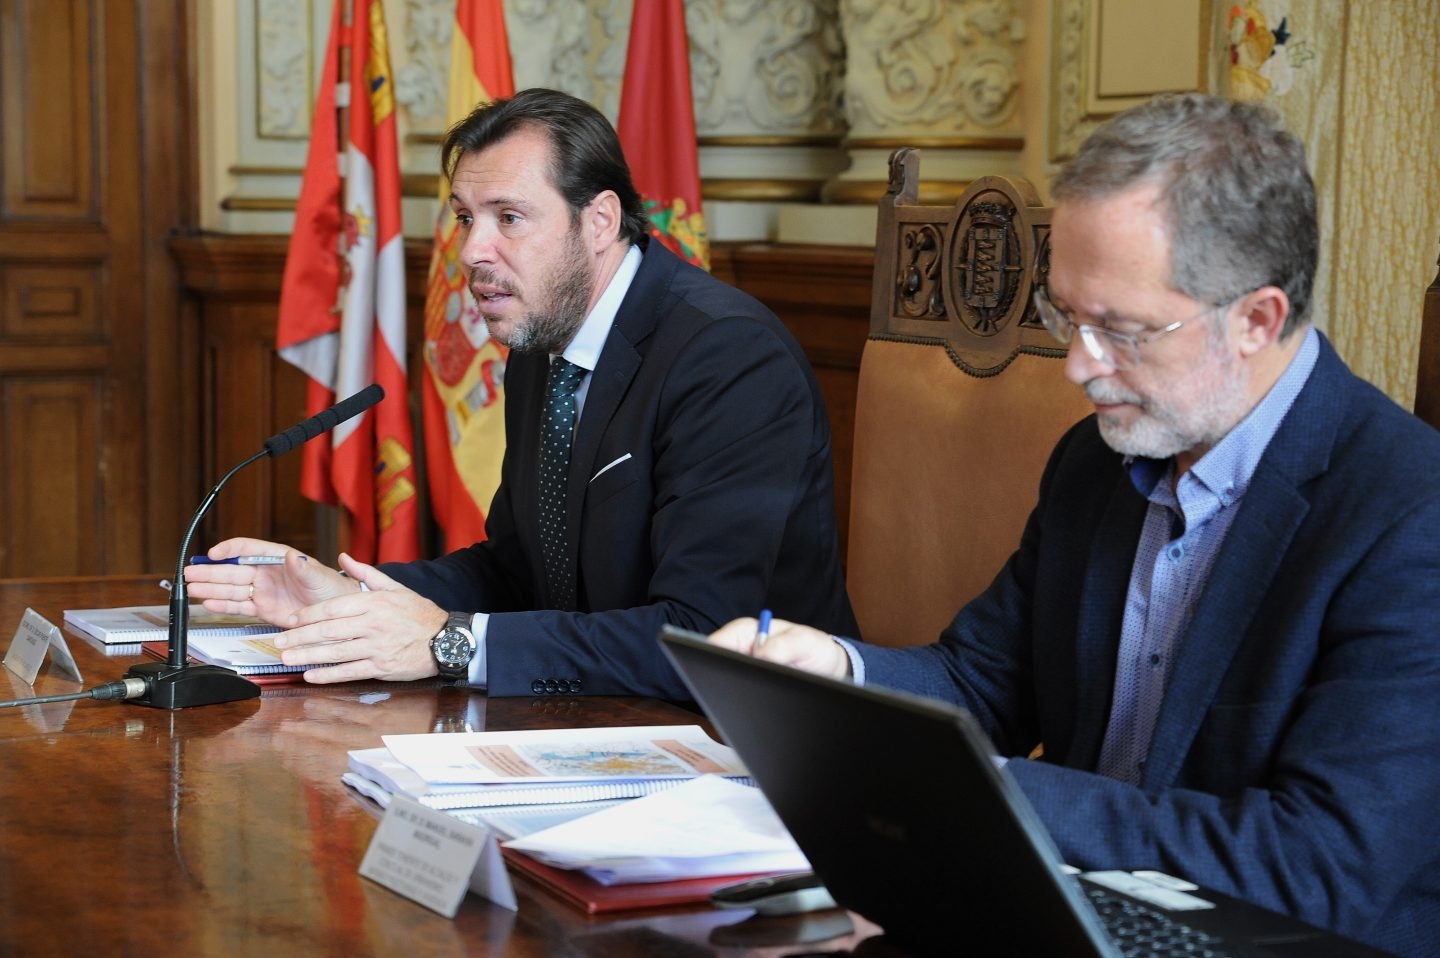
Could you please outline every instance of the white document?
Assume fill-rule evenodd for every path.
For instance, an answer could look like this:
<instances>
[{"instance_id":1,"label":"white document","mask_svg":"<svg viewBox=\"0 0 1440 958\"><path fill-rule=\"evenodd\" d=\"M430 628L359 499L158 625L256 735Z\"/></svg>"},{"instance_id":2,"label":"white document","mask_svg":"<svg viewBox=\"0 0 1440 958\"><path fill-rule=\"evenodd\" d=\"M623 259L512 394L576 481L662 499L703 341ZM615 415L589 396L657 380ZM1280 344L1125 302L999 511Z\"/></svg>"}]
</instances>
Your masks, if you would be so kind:
<instances>
[{"instance_id":1,"label":"white document","mask_svg":"<svg viewBox=\"0 0 1440 958\"><path fill-rule=\"evenodd\" d=\"M709 774L670 789L623 803L504 844L555 867L581 869L603 883L655 881L755 872L809 870L809 864L759 790Z\"/></svg>"},{"instance_id":2,"label":"white document","mask_svg":"<svg viewBox=\"0 0 1440 958\"><path fill-rule=\"evenodd\" d=\"M747 773L734 750L713 740L699 726L614 727L493 732L435 733L382 736L384 743L392 755L430 785L560 782L602 782L692 778L704 774L742 776Z\"/></svg>"}]
</instances>

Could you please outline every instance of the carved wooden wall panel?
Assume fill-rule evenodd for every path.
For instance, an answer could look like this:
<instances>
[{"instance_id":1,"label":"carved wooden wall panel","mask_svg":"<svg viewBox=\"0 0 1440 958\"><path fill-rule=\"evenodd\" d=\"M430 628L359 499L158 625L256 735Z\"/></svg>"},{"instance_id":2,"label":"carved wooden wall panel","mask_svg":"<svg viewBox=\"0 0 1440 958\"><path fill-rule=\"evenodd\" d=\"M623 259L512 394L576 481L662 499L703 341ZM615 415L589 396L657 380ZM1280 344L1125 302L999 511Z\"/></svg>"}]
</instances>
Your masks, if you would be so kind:
<instances>
[{"instance_id":1,"label":"carved wooden wall panel","mask_svg":"<svg viewBox=\"0 0 1440 958\"><path fill-rule=\"evenodd\" d=\"M104 428L101 399L104 389L103 370L88 377L6 377L0 398L4 411L4 445L3 500L7 504L4 537L7 556L17 570L28 573L33 569L60 570L76 568L102 571L94 554L96 543L89 535L55 535L56 527L77 531L100 526L101 483L90 454L98 447Z\"/></svg>"},{"instance_id":2,"label":"carved wooden wall panel","mask_svg":"<svg viewBox=\"0 0 1440 958\"><path fill-rule=\"evenodd\" d=\"M5 149L4 178L5 214L10 217L93 219L96 184L93 148L97 105L95 64L90 57L95 28L88 0L6 0L4 17L3 72ZM56 114L68 118L65 124L54 123Z\"/></svg>"},{"instance_id":3,"label":"carved wooden wall panel","mask_svg":"<svg viewBox=\"0 0 1440 958\"><path fill-rule=\"evenodd\" d=\"M185 411L184 364L180 362L178 288L162 237L192 223L193 194L186 0L0 0L0 365L0 446L5 454L0 504L0 577L148 571L164 567L178 546L177 498L194 485L194 468L180 453L195 430Z\"/></svg>"}]
</instances>

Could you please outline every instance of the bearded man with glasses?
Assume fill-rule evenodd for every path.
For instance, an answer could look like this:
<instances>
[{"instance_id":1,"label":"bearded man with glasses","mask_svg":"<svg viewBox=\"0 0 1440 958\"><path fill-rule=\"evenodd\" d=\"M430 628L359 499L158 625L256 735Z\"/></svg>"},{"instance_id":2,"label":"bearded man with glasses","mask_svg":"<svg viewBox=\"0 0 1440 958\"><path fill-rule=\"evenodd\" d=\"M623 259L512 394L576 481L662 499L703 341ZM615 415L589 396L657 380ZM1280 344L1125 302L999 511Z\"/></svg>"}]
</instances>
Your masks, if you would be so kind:
<instances>
[{"instance_id":1,"label":"bearded man with glasses","mask_svg":"<svg viewBox=\"0 0 1440 958\"><path fill-rule=\"evenodd\" d=\"M1069 863L1084 869L1159 869L1405 955L1440 955L1440 835L1433 823L1440 785L1440 435L1350 372L1308 316L1319 248L1314 189L1301 144L1263 108L1201 95L1166 96L1120 115L1096 131L1054 181L1049 285L1034 297L1043 324L1068 348L1066 373L1096 407L1055 449L1019 547L993 581L929 647L882 649L776 619L758 648L753 619L733 622L711 636L716 643L828 675L944 699L974 713Z\"/></svg>"}]
</instances>

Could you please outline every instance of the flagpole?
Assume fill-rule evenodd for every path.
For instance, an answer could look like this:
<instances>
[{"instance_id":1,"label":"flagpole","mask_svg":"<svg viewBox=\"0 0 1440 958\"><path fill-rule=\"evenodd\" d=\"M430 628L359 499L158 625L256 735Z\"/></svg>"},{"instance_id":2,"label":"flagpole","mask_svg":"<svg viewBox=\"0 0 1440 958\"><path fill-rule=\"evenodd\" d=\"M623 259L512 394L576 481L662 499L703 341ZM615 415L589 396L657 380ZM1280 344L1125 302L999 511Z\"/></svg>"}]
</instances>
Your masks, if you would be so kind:
<instances>
[{"instance_id":1,"label":"flagpole","mask_svg":"<svg viewBox=\"0 0 1440 958\"><path fill-rule=\"evenodd\" d=\"M348 95L336 98L336 148L341 187L338 194L340 222L344 221L349 165L346 159L348 155L350 110L356 92L350 84L354 14L354 0L339 0L341 7L342 40L338 48L337 76L333 79L337 86L344 84ZM341 502L322 506L332 547L324 554L337 556L351 551L353 519ZM342 282L337 291L336 310L343 316L343 305L347 286ZM337 254L343 260L346 256L344 232L337 236Z\"/></svg>"}]
</instances>

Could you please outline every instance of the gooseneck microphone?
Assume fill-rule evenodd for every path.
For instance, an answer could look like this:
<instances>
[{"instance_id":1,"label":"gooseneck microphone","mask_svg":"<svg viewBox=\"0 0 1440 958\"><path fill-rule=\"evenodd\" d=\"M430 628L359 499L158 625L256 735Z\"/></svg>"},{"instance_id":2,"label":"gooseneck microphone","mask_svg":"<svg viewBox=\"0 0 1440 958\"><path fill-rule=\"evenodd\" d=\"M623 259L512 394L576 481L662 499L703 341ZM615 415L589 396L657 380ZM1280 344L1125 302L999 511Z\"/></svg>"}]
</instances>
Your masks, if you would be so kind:
<instances>
[{"instance_id":1,"label":"gooseneck microphone","mask_svg":"<svg viewBox=\"0 0 1440 958\"><path fill-rule=\"evenodd\" d=\"M241 470L261 458L279 456L375 406L384 398L384 390L377 383L366 388L319 413L265 440L262 449L228 471L212 489L194 514L181 544L169 605L167 660L163 663L149 662L135 665L126 672L126 679L143 679L146 689L142 695L126 698L136 704L157 708L174 709L239 700L259 696L260 687L232 670L221 666L196 664L188 662L188 597L184 572L191 541L200 523L224 485Z\"/></svg>"}]
</instances>

